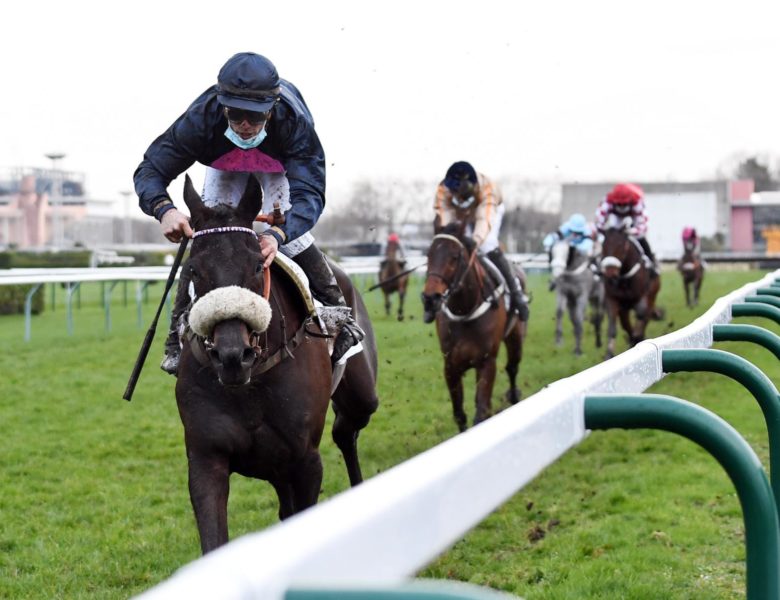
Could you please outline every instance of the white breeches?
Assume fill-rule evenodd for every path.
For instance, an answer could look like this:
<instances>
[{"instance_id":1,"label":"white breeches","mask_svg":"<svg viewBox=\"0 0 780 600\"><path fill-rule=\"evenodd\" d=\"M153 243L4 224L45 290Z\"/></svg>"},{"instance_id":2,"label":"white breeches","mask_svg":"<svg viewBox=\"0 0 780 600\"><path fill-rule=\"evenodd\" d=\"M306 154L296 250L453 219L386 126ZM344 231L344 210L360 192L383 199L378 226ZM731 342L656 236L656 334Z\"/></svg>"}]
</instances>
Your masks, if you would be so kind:
<instances>
[{"instance_id":1,"label":"white breeches","mask_svg":"<svg viewBox=\"0 0 780 600\"><path fill-rule=\"evenodd\" d=\"M272 212L274 203L278 202L283 213L289 210L291 206L289 184L287 177L284 173L271 173L259 172L255 173L223 171L210 167L206 167L202 197L205 206L215 206L219 204L225 204L234 207L238 205L245 189L250 175L255 175L263 190L262 213L266 214ZM314 238L310 231L298 238L281 246L278 250L289 257L294 257L307 248L314 242ZM266 223L255 222L255 229L262 232L269 227Z\"/></svg>"},{"instance_id":2,"label":"white breeches","mask_svg":"<svg viewBox=\"0 0 780 600\"><path fill-rule=\"evenodd\" d=\"M482 253L487 253L499 247L499 234L505 209L504 203L497 205L490 221L490 229L488 235L478 248ZM465 233L469 236L473 234L473 225L469 224L466 229Z\"/></svg>"}]
</instances>

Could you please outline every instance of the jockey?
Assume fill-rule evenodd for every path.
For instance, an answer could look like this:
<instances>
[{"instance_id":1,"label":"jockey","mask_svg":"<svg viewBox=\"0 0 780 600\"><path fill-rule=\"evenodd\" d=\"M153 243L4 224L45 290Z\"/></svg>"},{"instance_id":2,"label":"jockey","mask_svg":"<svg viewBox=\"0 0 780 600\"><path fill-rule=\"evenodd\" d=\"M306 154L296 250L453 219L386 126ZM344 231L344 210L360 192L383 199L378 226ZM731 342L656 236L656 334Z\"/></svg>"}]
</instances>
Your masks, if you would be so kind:
<instances>
[{"instance_id":1,"label":"jockey","mask_svg":"<svg viewBox=\"0 0 780 600\"><path fill-rule=\"evenodd\" d=\"M543 245L546 251L550 252L553 245L560 240L566 240L580 253L586 256L592 256L594 249L594 242L591 229L584 216L579 213L575 213L566 221L556 231L549 234L543 239Z\"/></svg>"},{"instance_id":2,"label":"jockey","mask_svg":"<svg viewBox=\"0 0 780 600\"><path fill-rule=\"evenodd\" d=\"M637 185L628 183L619 183L608 194L596 211L596 226L599 231L615 226L619 226L621 221L627 217L631 218L631 224L629 230L630 235L634 236L651 262L653 271L658 272L656 259L645 236L647 231L647 218L643 198L644 194L642 189Z\"/></svg>"},{"instance_id":3,"label":"jockey","mask_svg":"<svg viewBox=\"0 0 780 600\"><path fill-rule=\"evenodd\" d=\"M515 273L499 247L498 236L504 211L501 193L497 186L484 175L479 173L467 162L459 161L451 165L437 188L434 206L436 230L456 221L460 221L466 224L466 234L473 238L478 249L485 254L499 270L506 281L510 294L511 310L517 313L521 321L527 321L529 314L528 304Z\"/></svg>"},{"instance_id":4,"label":"jockey","mask_svg":"<svg viewBox=\"0 0 780 600\"><path fill-rule=\"evenodd\" d=\"M405 255L405 251L403 246L397 233L391 232L388 236L386 246L386 250L390 245L391 243L396 245L397 251L397 260L402 263L406 261Z\"/></svg>"},{"instance_id":5,"label":"jockey","mask_svg":"<svg viewBox=\"0 0 780 600\"><path fill-rule=\"evenodd\" d=\"M204 91L168 129L152 142L134 174L134 182L141 209L158 220L165 238L174 243L193 235L187 216L177 210L167 191L169 183L196 161L206 166L203 200L207 206L222 204L237 205L250 176L256 176L263 189L263 212L271 212L274 202L279 202L287 217L284 224L263 229L259 238L264 267L268 268L279 251L294 260L307 275L313 296L325 305L346 307L346 302L325 257L315 245L310 229L317 223L325 204L325 158L310 112L297 87L278 76L276 68L266 57L244 51L231 57L219 71L216 84ZM189 272L182 268L162 369L174 375L177 371L180 351L177 322L189 303ZM331 359L334 364L365 335L351 315L335 341Z\"/></svg>"},{"instance_id":6,"label":"jockey","mask_svg":"<svg viewBox=\"0 0 780 600\"><path fill-rule=\"evenodd\" d=\"M700 255L700 240L695 228L691 227L684 227L682 234L682 239L684 248L693 252L693 255L698 258Z\"/></svg>"}]
</instances>

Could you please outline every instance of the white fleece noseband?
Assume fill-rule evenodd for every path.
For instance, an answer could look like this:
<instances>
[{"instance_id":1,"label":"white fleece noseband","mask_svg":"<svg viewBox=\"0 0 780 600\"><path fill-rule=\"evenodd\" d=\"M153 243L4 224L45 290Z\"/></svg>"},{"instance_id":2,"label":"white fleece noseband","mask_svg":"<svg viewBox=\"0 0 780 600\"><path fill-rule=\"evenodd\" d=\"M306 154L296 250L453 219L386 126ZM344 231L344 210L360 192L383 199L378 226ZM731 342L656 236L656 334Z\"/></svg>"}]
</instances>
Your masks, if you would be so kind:
<instances>
[{"instance_id":1,"label":"white fleece noseband","mask_svg":"<svg viewBox=\"0 0 780 600\"><path fill-rule=\"evenodd\" d=\"M189 314L189 323L192 330L198 335L205 337L210 337L216 324L226 320L236 318L245 322L251 331L264 332L267 328L271 318L272 310L266 299L248 289L238 286L227 286L214 289L196 301Z\"/></svg>"}]
</instances>

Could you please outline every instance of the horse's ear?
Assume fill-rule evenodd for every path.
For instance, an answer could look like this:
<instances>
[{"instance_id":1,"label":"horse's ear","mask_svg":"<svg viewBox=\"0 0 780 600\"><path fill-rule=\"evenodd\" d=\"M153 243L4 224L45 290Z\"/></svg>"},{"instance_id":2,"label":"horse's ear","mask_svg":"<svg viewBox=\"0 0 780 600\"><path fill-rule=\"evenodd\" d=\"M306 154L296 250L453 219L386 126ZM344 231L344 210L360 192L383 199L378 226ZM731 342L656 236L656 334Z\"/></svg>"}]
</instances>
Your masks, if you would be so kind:
<instances>
[{"instance_id":1,"label":"horse's ear","mask_svg":"<svg viewBox=\"0 0 780 600\"><path fill-rule=\"evenodd\" d=\"M257 178L254 174L250 174L247 185L237 208L237 214L242 221L254 222L255 218L258 214L261 208L262 202L262 191Z\"/></svg>"},{"instance_id":2,"label":"horse's ear","mask_svg":"<svg viewBox=\"0 0 780 600\"><path fill-rule=\"evenodd\" d=\"M204 205L199 194L195 190L191 179L188 174L185 177L183 194L185 203L189 209L192 217L194 220L198 218L204 208Z\"/></svg>"}]
</instances>

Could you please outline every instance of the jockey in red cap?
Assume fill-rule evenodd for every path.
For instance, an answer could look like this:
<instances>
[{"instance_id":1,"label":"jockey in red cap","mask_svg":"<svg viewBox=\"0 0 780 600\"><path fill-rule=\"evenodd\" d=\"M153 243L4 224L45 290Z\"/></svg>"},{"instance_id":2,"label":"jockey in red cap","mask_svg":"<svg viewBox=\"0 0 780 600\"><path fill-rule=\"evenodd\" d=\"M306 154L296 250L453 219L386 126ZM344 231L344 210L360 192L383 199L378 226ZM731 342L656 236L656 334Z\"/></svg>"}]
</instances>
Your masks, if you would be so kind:
<instances>
[{"instance_id":1,"label":"jockey in red cap","mask_svg":"<svg viewBox=\"0 0 780 600\"><path fill-rule=\"evenodd\" d=\"M621 183L616 185L606 196L596 211L595 221L597 229L601 231L620 224L627 217L631 219L629 233L636 238L647 256L652 262L652 267L657 273L658 269L656 259L645 236L647 231L647 217L643 200L644 194L642 188L637 185L629 183Z\"/></svg>"}]
</instances>

